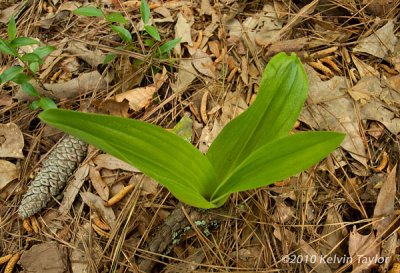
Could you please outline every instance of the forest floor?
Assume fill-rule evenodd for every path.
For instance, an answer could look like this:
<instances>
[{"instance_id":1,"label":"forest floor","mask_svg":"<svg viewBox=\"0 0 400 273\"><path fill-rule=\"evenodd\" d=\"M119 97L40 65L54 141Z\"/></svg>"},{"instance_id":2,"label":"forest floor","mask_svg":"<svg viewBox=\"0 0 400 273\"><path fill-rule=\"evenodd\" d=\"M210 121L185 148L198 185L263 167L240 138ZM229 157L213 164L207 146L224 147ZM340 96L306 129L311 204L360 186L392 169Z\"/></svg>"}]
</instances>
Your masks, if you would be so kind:
<instances>
[{"instance_id":1,"label":"forest floor","mask_svg":"<svg viewBox=\"0 0 400 273\"><path fill-rule=\"evenodd\" d=\"M16 21L17 36L35 38L43 45L50 45L56 48L40 65L37 78L47 91L37 89L64 109L83 109L142 120L171 130L186 114L192 121L184 133L203 154L224 126L249 106L256 96L263 71L270 58L279 52L296 53L302 61L308 76L309 92L305 105L293 131L327 130L347 133L344 142L329 157L301 174L262 188L233 194L220 209L201 211L181 204L166 189L131 166L92 147L69 180L62 196L25 222L18 216L18 207L30 182L41 167L43 160L64 134L42 123L37 116L40 111L29 108L31 99L16 83L1 82L0 109L0 272L53 272L314 272L400 272L400 194L399 173L400 143L400 35L399 26L400 0L369 1L353 0L288 1L180 0L150 1L150 22L158 31L161 41L157 41L145 31L140 10L140 1L107 0L94 1L90 5L107 13L118 12L126 18L132 41L121 39L122 33L114 32L105 18L75 15L72 11L88 4L84 1L53 0L29 1L6 0L0 2L0 38L7 39L7 27L13 15ZM121 200L110 208L104 202L127 186L132 190ZM0 74L19 61L3 52L0 61ZM180 37L180 43L160 57L159 46ZM32 52L36 45L20 48L20 54ZM103 64L106 55L116 57L107 64Z\"/></svg>"}]
</instances>

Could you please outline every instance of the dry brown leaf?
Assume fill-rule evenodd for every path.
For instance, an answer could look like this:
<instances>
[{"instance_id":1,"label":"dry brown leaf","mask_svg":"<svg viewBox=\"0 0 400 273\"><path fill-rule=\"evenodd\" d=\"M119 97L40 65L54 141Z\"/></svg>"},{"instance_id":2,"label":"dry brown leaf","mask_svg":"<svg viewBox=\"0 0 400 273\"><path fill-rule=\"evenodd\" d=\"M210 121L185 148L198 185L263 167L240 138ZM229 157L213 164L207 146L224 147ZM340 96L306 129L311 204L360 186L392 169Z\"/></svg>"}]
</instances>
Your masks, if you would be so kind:
<instances>
[{"instance_id":1,"label":"dry brown leaf","mask_svg":"<svg viewBox=\"0 0 400 273\"><path fill-rule=\"evenodd\" d=\"M346 78L337 76L327 81L322 81L314 70L307 65L304 65L309 79L309 96L306 107L302 111L299 119L314 128L334 131L346 133L346 138L340 146L349 151L353 158L354 158L367 167L367 160L368 156L366 152L363 139L360 133L359 123L352 99L346 95L347 85Z\"/></svg>"},{"instance_id":2,"label":"dry brown leaf","mask_svg":"<svg viewBox=\"0 0 400 273\"><path fill-rule=\"evenodd\" d=\"M30 82L36 89L40 94L49 97L58 99L71 98L90 92L94 90L101 90L107 88L107 82L97 70L92 72L82 73L77 77L73 79L66 82L49 84L45 83L44 86L47 91L43 90L38 84L34 82ZM22 90L18 88L17 94L15 96L16 99L23 100L32 100L32 97L25 94Z\"/></svg>"},{"instance_id":3,"label":"dry brown leaf","mask_svg":"<svg viewBox=\"0 0 400 273\"><path fill-rule=\"evenodd\" d=\"M201 0L200 12L201 16L202 14L211 15L216 12L214 9L211 5L209 0Z\"/></svg>"},{"instance_id":4,"label":"dry brown leaf","mask_svg":"<svg viewBox=\"0 0 400 273\"><path fill-rule=\"evenodd\" d=\"M69 211L85 180L89 172L89 166L88 164L84 164L81 166L76 170L72 179L67 185L65 189L63 194L63 198L60 205L59 210L58 210L60 214L65 214Z\"/></svg>"},{"instance_id":5,"label":"dry brown leaf","mask_svg":"<svg viewBox=\"0 0 400 273\"><path fill-rule=\"evenodd\" d=\"M216 119L215 118L214 123L207 123L203 128L201 132L201 135L199 139L199 151L205 154L208 150L208 149L211 145L211 144L220 132L222 130L223 126L220 119Z\"/></svg>"},{"instance_id":6,"label":"dry brown leaf","mask_svg":"<svg viewBox=\"0 0 400 273\"><path fill-rule=\"evenodd\" d=\"M113 228L115 226L116 222L116 217L111 207L106 207L105 204L104 200L100 198L100 197L89 192L81 192L80 195L82 198L83 202L87 205L92 209L106 221L108 225L109 225Z\"/></svg>"},{"instance_id":7,"label":"dry brown leaf","mask_svg":"<svg viewBox=\"0 0 400 273\"><path fill-rule=\"evenodd\" d=\"M380 76L378 71L371 66L364 62L358 58L353 54L351 54L351 59L352 57L353 62L357 69L361 78L365 77L366 76L373 76L378 77Z\"/></svg>"},{"instance_id":8,"label":"dry brown leaf","mask_svg":"<svg viewBox=\"0 0 400 273\"><path fill-rule=\"evenodd\" d=\"M172 84L171 85L172 88L174 92L179 93L186 91L187 89L190 85L196 78L198 74L196 70L193 66L191 60L185 59L181 59L180 61L178 73L176 82Z\"/></svg>"},{"instance_id":9,"label":"dry brown leaf","mask_svg":"<svg viewBox=\"0 0 400 273\"><path fill-rule=\"evenodd\" d=\"M111 170L121 169L130 172L134 172L139 173L140 171L134 167L127 163L115 157L108 154L101 154L96 156L93 160L93 161L96 165L99 168L103 168Z\"/></svg>"},{"instance_id":10,"label":"dry brown leaf","mask_svg":"<svg viewBox=\"0 0 400 273\"><path fill-rule=\"evenodd\" d=\"M277 226L275 226L273 234L280 241L286 244L293 244L297 251L296 252L299 256L304 257L308 257L308 259L302 261L306 262L311 268L313 272L322 273L328 273L332 272L328 265L326 261L322 258L323 256L319 253L305 241L301 239L300 243L296 243L297 241L295 234L288 230ZM289 249L292 247L289 245L288 248ZM314 256L315 258L310 259Z\"/></svg>"},{"instance_id":11,"label":"dry brown leaf","mask_svg":"<svg viewBox=\"0 0 400 273\"><path fill-rule=\"evenodd\" d=\"M27 2L26 1L22 1L18 3L10 6L2 10L0 10L0 22L7 25L13 15L15 16L16 15L26 6Z\"/></svg>"},{"instance_id":12,"label":"dry brown leaf","mask_svg":"<svg viewBox=\"0 0 400 273\"><path fill-rule=\"evenodd\" d=\"M12 181L17 178L19 177L19 170L16 165L8 161L4 160L0 160L0 190L6 186Z\"/></svg>"},{"instance_id":13,"label":"dry brown leaf","mask_svg":"<svg viewBox=\"0 0 400 273\"><path fill-rule=\"evenodd\" d=\"M202 74L212 78L214 78L216 74L216 68L214 63L209 55L199 49L196 49L194 53L192 55L192 63L196 70Z\"/></svg>"},{"instance_id":14,"label":"dry brown leaf","mask_svg":"<svg viewBox=\"0 0 400 273\"><path fill-rule=\"evenodd\" d=\"M397 41L397 37L394 33L394 23L392 19L389 22L379 29L371 34L371 35L358 41L358 45L354 48L353 47L353 52L361 52L369 54L375 56L379 58L384 58L388 52L394 52L395 45Z\"/></svg>"},{"instance_id":15,"label":"dry brown leaf","mask_svg":"<svg viewBox=\"0 0 400 273\"><path fill-rule=\"evenodd\" d=\"M363 90L363 93L368 93L372 96L368 101L364 101L364 105L360 105L360 114L362 120L373 120L381 122L387 129L395 135L400 134L400 122L399 113L398 109L400 100L400 94L397 92L385 86L387 84L381 82L379 78L373 77L365 77L360 80L354 88L357 90Z\"/></svg>"},{"instance_id":16,"label":"dry brown leaf","mask_svg":"<svg viewBox=\"0 0 400 273\"><path fill-rule=\"evenodd\" d=\"M396 164L388 175L385 182L380 190L374 210L373 217L384 217L384 219L377 221L373 223L375 229L377 229L377 235L378 237L383 234L386 230L392 223L396 216L395 213L395 200L397 191L396 190L396 169L397 165Z\"/></svg>"},{"instance_id":17,"label":"dry brown leaf","mask_svg":"<svg viewBox=\"0 0 400 273\"><path fill-rule=\"evenodd\" d=\"M24 139L21 131L18 126L14 123L9 123L5 124L0 124L0 157L25 158L22 152L24 145Z\"/></svg>"},{"instance_id":18,"label":"dry brown leaf","mask_svg":"<svg viewBox=\"0 0 400 273\"><path fill-rule=\"evenodd\" d=\"M222 107L222 111L221 118L222 126L224 126L230 121L237 116L243 112L248 108L248 106L244 97L240 92L228 92L225 99L224 103Z\"/></svg>"},{"instance_id":19,"label":"dry brown leaf","mask_svg":"<svg viewBox=\"0 0 400 273\"><path fill-rule=\"evenodd\" d=\"M345 225L343 224L343 220L336 207L333 206L328 209L326 213L327 213L327 217L321 235L324 239L322 240L324 241L321 245L321 252L324 256L331 257L334 262L328 264L331 269L337 269L340 265L339 261L333 257L344 257L344 252L341 247L341 243L343 243L343 239L347 237L347 231Z\"/></svg>"},{"instance_id":20,"label":"dry brown leaf","mask_svg":"<svg viewBox=\"0 0 400 273\"><path fill-rule=\"evenodd\" d=\"M129 111L130 107L129 106L129 102L126 100L121 101L123 102L118 102L113 99L108 99L100 103L99 109L100 111L105 112L111 115L125 117L129 117Z\"/></svg>"},{"instance_id":21,"label":"dry brown leaf","mask_svg":"<svg viewBox=\"0 0 400 273\"><path fill-rule=\"evenodd\" d=\"M156 87L152 85L145 87L140 87L130 90L124 92L116 95L115 97L115 101L120 102L127 100L129 103L130 108L135 111L138 111L148 106L152 100L154 95L156 91Z\"/></svg>"},{"instance_id":22,"label":"dry brown leaf","mask_svg":"<svg viewBox=\"0 0 400 273\"><path fill-rule=\"evenodd\" d=\"M140 175L135 175L130 178L129 184L131 184L135 186L136 187L140 185L141 189L140 194L143 195L151 195L149 194L155 195L158 191L159 187L159 183L149 177L142 174L138 174Z\"/></svg>"},{"instance_id":23,"label":"dry brown leaf","mask_svg":"<svg viewBox=\"0 0 400 273\"><path fill-rule=\"evenodd\" d=\"M92 166L90 166L89 171L89 175L91 182L91 183L100 197L105 201L107 201L109 198L110 192L108 186L102 178L100 174L99 170Z\"/></svg>"},{"instance_id":24,"label":"dry brown leaf","mask_svg":"<svg viewBox=\"0 0 400 273\"><path fill-rule=\"evenodd\" d=\"M269 47L267 52L265 55L266 57L270 57L280 52L287 52L285 53L297 52L304 48L307 44L309 39L307 37L303 37L301 38L289 40L284 40L275 42Z\"/></svg>"},{"instance_id":25,"label":"dry brown leaf","mask_svg":"<svg viewBox=\"0 0 400 273\"><path fill-rule=\"evenodd\" d=\"M64 273L68 271L68 254L66 248L54 241L38 244L33 246L28 250L24 251L20 259L20 263L23 268L25 272L36 273Z\"/></svg>"},{"instance_id":26,"label":"dry brown leaf","mask_svg":"<svg viewBox=\"0 0 400 273\"><path fill-rule=\"evenodd\" d=\"M175 26L175 38L181 38L181 39L180 43L186 43L190 46L193 46L193 43L191 35L191 27L193 23L193 18L189 19L185 18L181 12L180 11L177 15L177 22Z\"/></svg>"},{"instance_id":27,"label":"dry brown leaf","mask_svg":"<svg viewBox=\"0 0 400 273\"><path fill-rule=\"evenodd\" d=\"M379 245L376 241L374 233L372 232L368 235L363 235L358 232L355 225L352 232L350 232L349 241L349 253L353 263L353 273L358 273L369 268L377 263L380 256L380 249Z\"/></svg>"}]
</instances>

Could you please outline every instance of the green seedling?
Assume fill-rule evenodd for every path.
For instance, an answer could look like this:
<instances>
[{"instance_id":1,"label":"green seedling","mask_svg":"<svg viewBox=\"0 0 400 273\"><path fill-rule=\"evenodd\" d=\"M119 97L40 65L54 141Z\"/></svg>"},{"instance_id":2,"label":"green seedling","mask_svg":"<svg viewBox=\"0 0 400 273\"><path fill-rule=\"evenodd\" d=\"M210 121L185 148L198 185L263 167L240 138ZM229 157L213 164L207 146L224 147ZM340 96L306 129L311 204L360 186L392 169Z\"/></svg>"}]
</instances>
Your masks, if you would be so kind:
<instances>
[{"instance_id":1,"label":"green seedling","mask_svg":"<svg viewBox=\"0 0 400 273\"><path fill-rule=\"evenodd\" d=\"M157 126L136 120L118 117L56 109L49 109L39 115L42 121L77 137L131 164L169 189L176 198L192 206L206 209L220 207L232 193L262 187L296 174L319 162L340 145L344 138L344 134L333 132L305 132L294 134L290 133L307 96L308 85L306 74L299 59L293 53L290 57L281 52L270 60L264 72L257 97L253 104L245 111L226 125L214 141L205 155L180 137Z\"/></svg>"},{"instance_id":2,"label":"green seedling","mask_svg":"<svg viewBox=\"0 0 400 273\"><path fill-rule=\"evenodd\" d=\"M128 22L122 14L114 12L107 14L102 11L102 10L95 7L82 7L73 11L74 14L83 16L94 17L102 17L108 22L110 27L112 31L118 35L125 44L124 46L117 47L117 49L130 50L135 47L132 35L130 31L124 27ZM152 37L153 40L149 39L145 39L145 44L149 46L153 46L155 44L154 40L157 42L161 41L160 35L156 27L152 26L150 20L150 8L146 0L141 0L140 12L142 21L143 21L145 32ZM177 38L166 42L157 48L156 57L166 57L166 54L172 49L179 43L181 39ZM114 53L108 53L102 63L107 64L114 60L118 55Z\"/></svg>"},{"instance_id":3,"label":"green seedling","mask_svg":"<svg viewBox=\"0 0 400 273\"><path fill-rule=\"evenodd\" d=\"M37 73L41 64L43 64L45 57L52 52L55 48L51 46L39 46L30 53L20 54L18 50L20 47L40 44L38 41L29 37L17 37L17 32L15 18L11 17L10 21L7 28L8 39L4 39L0 38L0 50L1 52L19 59L24 66L15 65L8 68L0 75L0 85L11 81L20 85L23 92L30 96L34 97L37 99L31 103L31 108L35 109L40 108L45 109L57 107L53 100L47 97L42 97L30 82L34 78L37 82Z\"/></svg>"}]
</instances>

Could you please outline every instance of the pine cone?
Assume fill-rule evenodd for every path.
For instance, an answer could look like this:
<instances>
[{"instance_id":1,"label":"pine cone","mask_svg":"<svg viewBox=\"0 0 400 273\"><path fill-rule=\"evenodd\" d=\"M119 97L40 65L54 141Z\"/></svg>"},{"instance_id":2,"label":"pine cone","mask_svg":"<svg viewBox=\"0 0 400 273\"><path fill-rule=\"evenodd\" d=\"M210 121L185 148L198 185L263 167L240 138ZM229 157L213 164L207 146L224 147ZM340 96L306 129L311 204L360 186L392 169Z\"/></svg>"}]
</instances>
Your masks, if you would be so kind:
<instances>
[{"instance_id":1,"label":"pine cone","mask_svg":"<svg viewBox=\"0 0 400 273\"><path fill-rule=\"evenodd\" d=\"M44 161L42 167L24 195L18 210L19 215L24 219L33 215L46 207L49 202L62 191L65 186L68 179L73 173L78 165L84 158L86 154L87 146L84 142L70 135L66 135L57 145Z\"/></svg>"}]
</instances>

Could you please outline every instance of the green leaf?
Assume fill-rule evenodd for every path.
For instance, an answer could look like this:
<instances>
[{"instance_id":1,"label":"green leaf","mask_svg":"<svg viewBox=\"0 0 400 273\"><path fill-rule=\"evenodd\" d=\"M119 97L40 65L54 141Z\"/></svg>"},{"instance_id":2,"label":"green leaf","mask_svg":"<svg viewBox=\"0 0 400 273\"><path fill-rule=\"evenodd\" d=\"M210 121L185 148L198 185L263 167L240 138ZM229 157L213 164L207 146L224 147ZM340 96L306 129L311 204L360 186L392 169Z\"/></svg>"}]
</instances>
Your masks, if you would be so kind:
<instances>
[{"instance_id":1,"label":"green leaf","mask_svg":"<svg viewBox=\"0 0 400 273\"><path fill-rule=\"evenodd\" d=\"M293 53L290 57L284 53L280 53L273 57L268 64L264 72L257 97L253 104L244 112L226 125L214 141L208 151L207 156L217 173L217 178L221 181L225 179L226 175L234 169L253 152L258 148L274 140L287 135L291 130L299 114L307 95L308 84L306 74L299 59Z\"/></svg>"},{"instance_id":2,"label":"green leaf","mask_svg":"<svg viewBox=\"0 0 400 273\"><path fill-rule=\"evenodd\" d=\"M147 46L152 47L155 43L153 39L148 39L150 38L144 40L144 44Z\"/></svg>"},{"instance_id":3,"label":"green leaf","mask_svg":"<svg viewBox=\"0 0 400 273\"><path fill-rule=\"evenodd\" d=\"M148 4L147 0L141 0L140 12L141 16L142 19L145 25L147 25L149 21L150 17L150 8Z\"/></svg>"},{"instance_id":4,"label":"green leaf","mask_svg":"<svg viewBox=\"0 0 400 273\"><path fill-rule=\"evenodd\" d=\"M254 152L235 169L216 190L213 195L212 200L217 203L221 200L225 199L230 193L243 191L268 185L296 174L310 167L324 158L340 145L346 135L333 132L306 132L293 135L287 136L266 144Z\"/></svg>"},{"instance_id":5,"label":"green leaf","mask_svg":"<svg viewBox=\"0 0 400 273\"><path fill-rule=\"evenodd\" d=\"M144 27L146 32L157 41L161 41L161 39L158 31L156 27L149 25L145 25Z\"/></svg>"},{"instance_id":6,"label":"green leaf","mask_svg":"<svg viewBox=\"0 0 400 273\"><path fill-rule=\"evenodd\" d=\"M132 42L132 36L130 32L128 30L121 26L110 26L110 27L113 31L119 35L122 40L128 43Z\"/></svg>"},{"instance_id":7,"label":"green leaf","mask_svg":"<svg viewBox=\"0 0 400 273\"><path fill-rule=\"evenodd\" d=\"M32 63L36 62L41 63L43 63L43 61L37 54L33 53L28 53L24 55L20 57L20 59L25 62Z\"/></svg>"},{"instance_id":8,"label":"green leaf","mask_svg":"<svg viewBox=\"0 0 400 273\"><path fill-rule=\"evenodd\" d=\"M214 170L204 155L199 152L196 148L178 136L159 127L140 121L119 117L54 109L43 111L39 116L45 122L85 141L120 159L133 165L168 188L175 197L192 206L203 208L216 207L205 199L211 195L211 185L216 184Z\"/></svg>"},{"instance_id":9,"label":"green leaf","mask_svg":"<svg viewBox=\"0 0 400 273\"><path fill-rule=\"evenodd\" d=\"M4 53L12 56L16 56L18 55L16 50L14 49L16 48L11 47L9 43L5 40L0 38L0 51Z\"/></svg>"},{"instance_id":10,"label":"green leaf","mask_svg":"<svg viewBox=\"0 0 400 273\"><path fill-rule=\"evenodd\" d=\"M51 109L57 109L57 106L55 102L51 99L47 97L41 97L38 101L37 99L37 104L40 108L44 110Z\"/></svg>"},{"instance_id":11,"label":"green leaf","mask_svg":"<svg viewBox=\"0 0 400 273\"><path fill-rule=\"evenodd\" d=\"M8 68L0 75L0 83L5 83L12 80L19 74L24 74L20 72L22 72L24 68L20 66L12 66Z\"/></svg>"},{"instance_id":12,"label":"green leaf","mask_svg":"<svg viewBox=\"0 0 400 273\"><path fill-rule=\"evenodd\" d=\"M18 48L22 46L32 45L37 44L39 44L39 41L36 40L29 37L17 37L10 42L10 46L12 46L14 48Z\"/></svg>"},{"instance_id":13,"label":"green leaf","mask_svg":"<svg viewBox=\"0 0 400 273\"><path fill-rule=\"evenodd\" d=\"M115 12L111 13L106 16L105 17L106 20L111 23L115 23L126 24L128 22L127 19L125 19L123 15L119 13Z\"/></svg>"},{"instance_id":14,"label":"green leaf","mask_svg":"<svg viewBox=\"0 0 400 273\"><path fill-rule=\"evenodd\" d=\"M33 85L28 82L23 82L21 85L21 87L24 93L25 93L30 96L36 97L39 96L39 95L37 91L33 86Z\"/></svg>"},{"instance_id":15,"label":"green leaf","mask_svg":"<svg viewBox=\"0 0 400 273\"><path fill-rule=\"evenodd\" d=\"M33 53L37 55L42 59L43 59L48 55L55 50L56 50L56 48L52 46L47 46L49 45L45 46L44 46L36 48L33 52Z\"/></svg>"},{"instance_id":16,"label":"green leaf","mask_svg":"<svg viewBox=\"0 0 400 273\"><path fill-rule=\"evenodd\" d=\"M161 55L168 52L174 48L181 40L181 38L175 38L175 39L168 41L162 45L161 45L159 49L161 54Z\"/></svg>"},{"instance_id":17,"label":"green leaf","mask_svg":"<svg viewBox=\"0 0 400 273\"><path fill-rule=\"evenodd\" d=\"M33 62L29 64L29 67L32 72L36 74L37 74L37 73L39 70L39 63L37 62Z\"/></svg>"},{"instance_id":18,"label":"green leaf","mask_svg":"<svg viewBox=\"0 0 400 273\"><path fill-rule=\"evenodd\" d=\"M14 82L18 84L23 84L21 83L28 82L32 78L27 75L23 73L20 73L16 75L12 80Z\"/></svg>"},{"instance_id":19,"label":"green leaf","mask_svg":"<svg viewBox=\"0 0 400 273\"><path fill-rule=\"evenodd\" d=\"M8 24L7 30L8 36L8 37L10 41L15 39L16 37L17 30L16 28L16 24L14 16L11 16L11 18Z\"/></svg>"},{"instance_id":20,"label":"green leaf","mask_svg":"<svg viewBox=\"0 0 400 273\"><path fill-rule=\"evenodd\" d=\"M74 14L83 16L96 17L103 17L104 15L103 11L100 9L93 7L82 7L73 11Z\"/></svg>"},{"instance_id":21,"label":"green leaf","mask_svg":"<svg viewBox=\"0 0 400 273\"><path fill-rule=\"evenodd\" d=\"M114 60L118 55L114 53L110 53L106 55L103 61L103 64L107 64Z\"/></svg>"}]
</instances>

